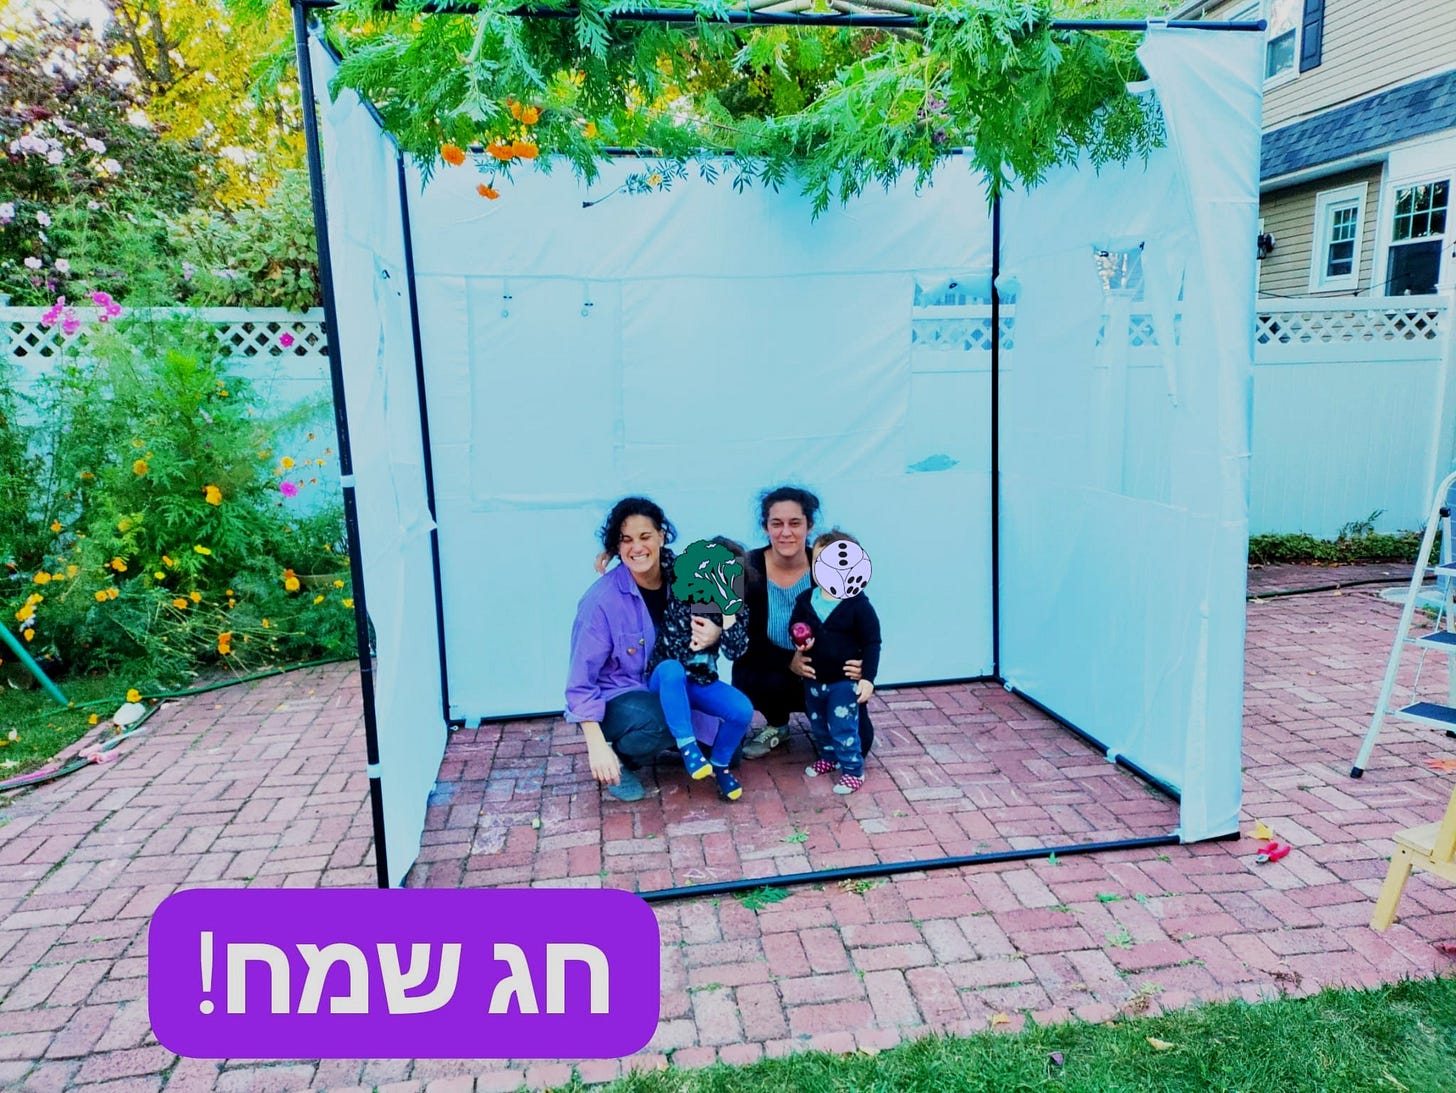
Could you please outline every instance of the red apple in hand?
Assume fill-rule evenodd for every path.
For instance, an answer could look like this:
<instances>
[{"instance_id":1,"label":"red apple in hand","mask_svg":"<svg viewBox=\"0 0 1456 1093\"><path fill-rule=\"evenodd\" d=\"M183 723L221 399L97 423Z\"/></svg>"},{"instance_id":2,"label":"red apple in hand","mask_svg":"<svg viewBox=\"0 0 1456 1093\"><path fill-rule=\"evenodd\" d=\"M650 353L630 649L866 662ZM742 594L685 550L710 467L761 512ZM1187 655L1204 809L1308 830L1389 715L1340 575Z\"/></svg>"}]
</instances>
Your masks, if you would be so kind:
<instances>
[{"instance_id":1,"label":"red apple in hand","mask_svg":"<svg viewBox=\"0 0 1456 1093\"><path fill-rule=\"evenodd\" d=\"M809 624L802 622L797 622L792 624L790 631L790 636L796 647L802 648L812 638L812 630Z\"/></svg>"}]
</instances>

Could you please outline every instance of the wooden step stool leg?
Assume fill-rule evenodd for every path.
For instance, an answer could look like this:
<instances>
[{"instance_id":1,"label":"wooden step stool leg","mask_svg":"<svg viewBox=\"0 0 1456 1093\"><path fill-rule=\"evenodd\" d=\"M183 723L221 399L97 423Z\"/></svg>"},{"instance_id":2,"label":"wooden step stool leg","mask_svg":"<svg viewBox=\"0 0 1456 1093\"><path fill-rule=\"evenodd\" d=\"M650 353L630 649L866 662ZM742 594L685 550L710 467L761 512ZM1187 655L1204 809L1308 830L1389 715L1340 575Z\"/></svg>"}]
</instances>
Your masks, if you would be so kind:
<instances>
[{"instance_id":1,"label":"wooden step stool leg","mask_svg":"<svg viewBox=\"0 0 1456 1093\"><path fill-rule=\"evenodd\" d=\"M1383 931L1390 926L1394 919L1399 901L1412 870L1412 853L1408 848L1398 847L1393 856L1372 917L1371 926L1375 931Z\"/></svg>"}]
</instances>

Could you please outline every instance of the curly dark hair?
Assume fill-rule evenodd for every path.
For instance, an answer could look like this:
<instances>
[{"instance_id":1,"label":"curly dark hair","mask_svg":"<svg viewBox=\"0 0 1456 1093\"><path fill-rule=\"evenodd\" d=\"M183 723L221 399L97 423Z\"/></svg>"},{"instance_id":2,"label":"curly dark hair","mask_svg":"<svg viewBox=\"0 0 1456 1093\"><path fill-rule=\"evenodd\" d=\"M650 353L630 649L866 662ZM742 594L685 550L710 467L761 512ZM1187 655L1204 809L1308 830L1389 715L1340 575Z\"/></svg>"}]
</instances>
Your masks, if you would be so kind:
<instances>
[{"instance_id":1,"label":"curly dark hair","mask_svg":"<svg viewBox=\"0 0 1456 1093\"><path fill-rule=\"evenodd\" d=\"M627 519L633 516L644 516L651 520L656 528L664 534L665 543L672 543L676 537L676 529L666 517L661 507L647 497L626 497L616 503L598 533L606 554L616 555L618 551L622 526Z\"/></svg>"},{"instance_id":2,"label":"curly dark hair","mask_svg":"<svg viewBox=\"0 0 1456 1093\"><path fill-rule=\"evenodd\" d=\"M821 504L819 498L813 493L803 488L791 486L782 486L763 492L759 498L759 508L760 526L766 529L770 510L773 505L782 502L792 502L798 504L803 512L809 526L813 525Z\"/></svg>"}]
</instances>

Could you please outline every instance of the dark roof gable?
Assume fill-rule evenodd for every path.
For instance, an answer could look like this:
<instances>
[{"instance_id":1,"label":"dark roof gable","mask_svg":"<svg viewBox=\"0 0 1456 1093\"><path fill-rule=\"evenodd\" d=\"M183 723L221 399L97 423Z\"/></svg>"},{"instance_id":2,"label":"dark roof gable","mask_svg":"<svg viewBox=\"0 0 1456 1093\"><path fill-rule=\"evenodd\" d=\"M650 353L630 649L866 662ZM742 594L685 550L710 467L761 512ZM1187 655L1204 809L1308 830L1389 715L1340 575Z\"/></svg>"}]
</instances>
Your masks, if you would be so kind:
<instances>
[{"instance_id":1,"label":"dark roof gable","mask_svg":"<svg viewBox=\"0 0 1456 1093\"><path fill-rule=\"evenodd\" d=\"M1367 97L1265 134L1262 139L1261 179L1271 179L1406 140L1456 127L1456 69Z\"/></svg>"}]
</instances>

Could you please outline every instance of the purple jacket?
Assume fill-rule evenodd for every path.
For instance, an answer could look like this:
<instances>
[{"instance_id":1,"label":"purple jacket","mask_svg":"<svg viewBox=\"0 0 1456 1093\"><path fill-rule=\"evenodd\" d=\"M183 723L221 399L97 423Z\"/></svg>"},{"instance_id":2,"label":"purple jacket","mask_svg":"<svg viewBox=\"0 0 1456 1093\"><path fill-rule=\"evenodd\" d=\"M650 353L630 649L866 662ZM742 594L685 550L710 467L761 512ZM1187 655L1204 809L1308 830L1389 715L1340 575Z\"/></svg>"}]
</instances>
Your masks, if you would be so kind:
<instances>
[{"instance_id":1,"label":"purple jacket","mask_svg":"<svg viewBox=\"0 0 1456 1093\"><path fill-rule=\"evenodd\" d=\"M655 627L629 568L620 564L598 579L580 599L572 631L570 663L565 694L565 715L568 722L601 721L607 701L625 692L646 689L646 667L655 643ZM664 549L664 562L670 557Z\"/></svg>"}]
</instances>

